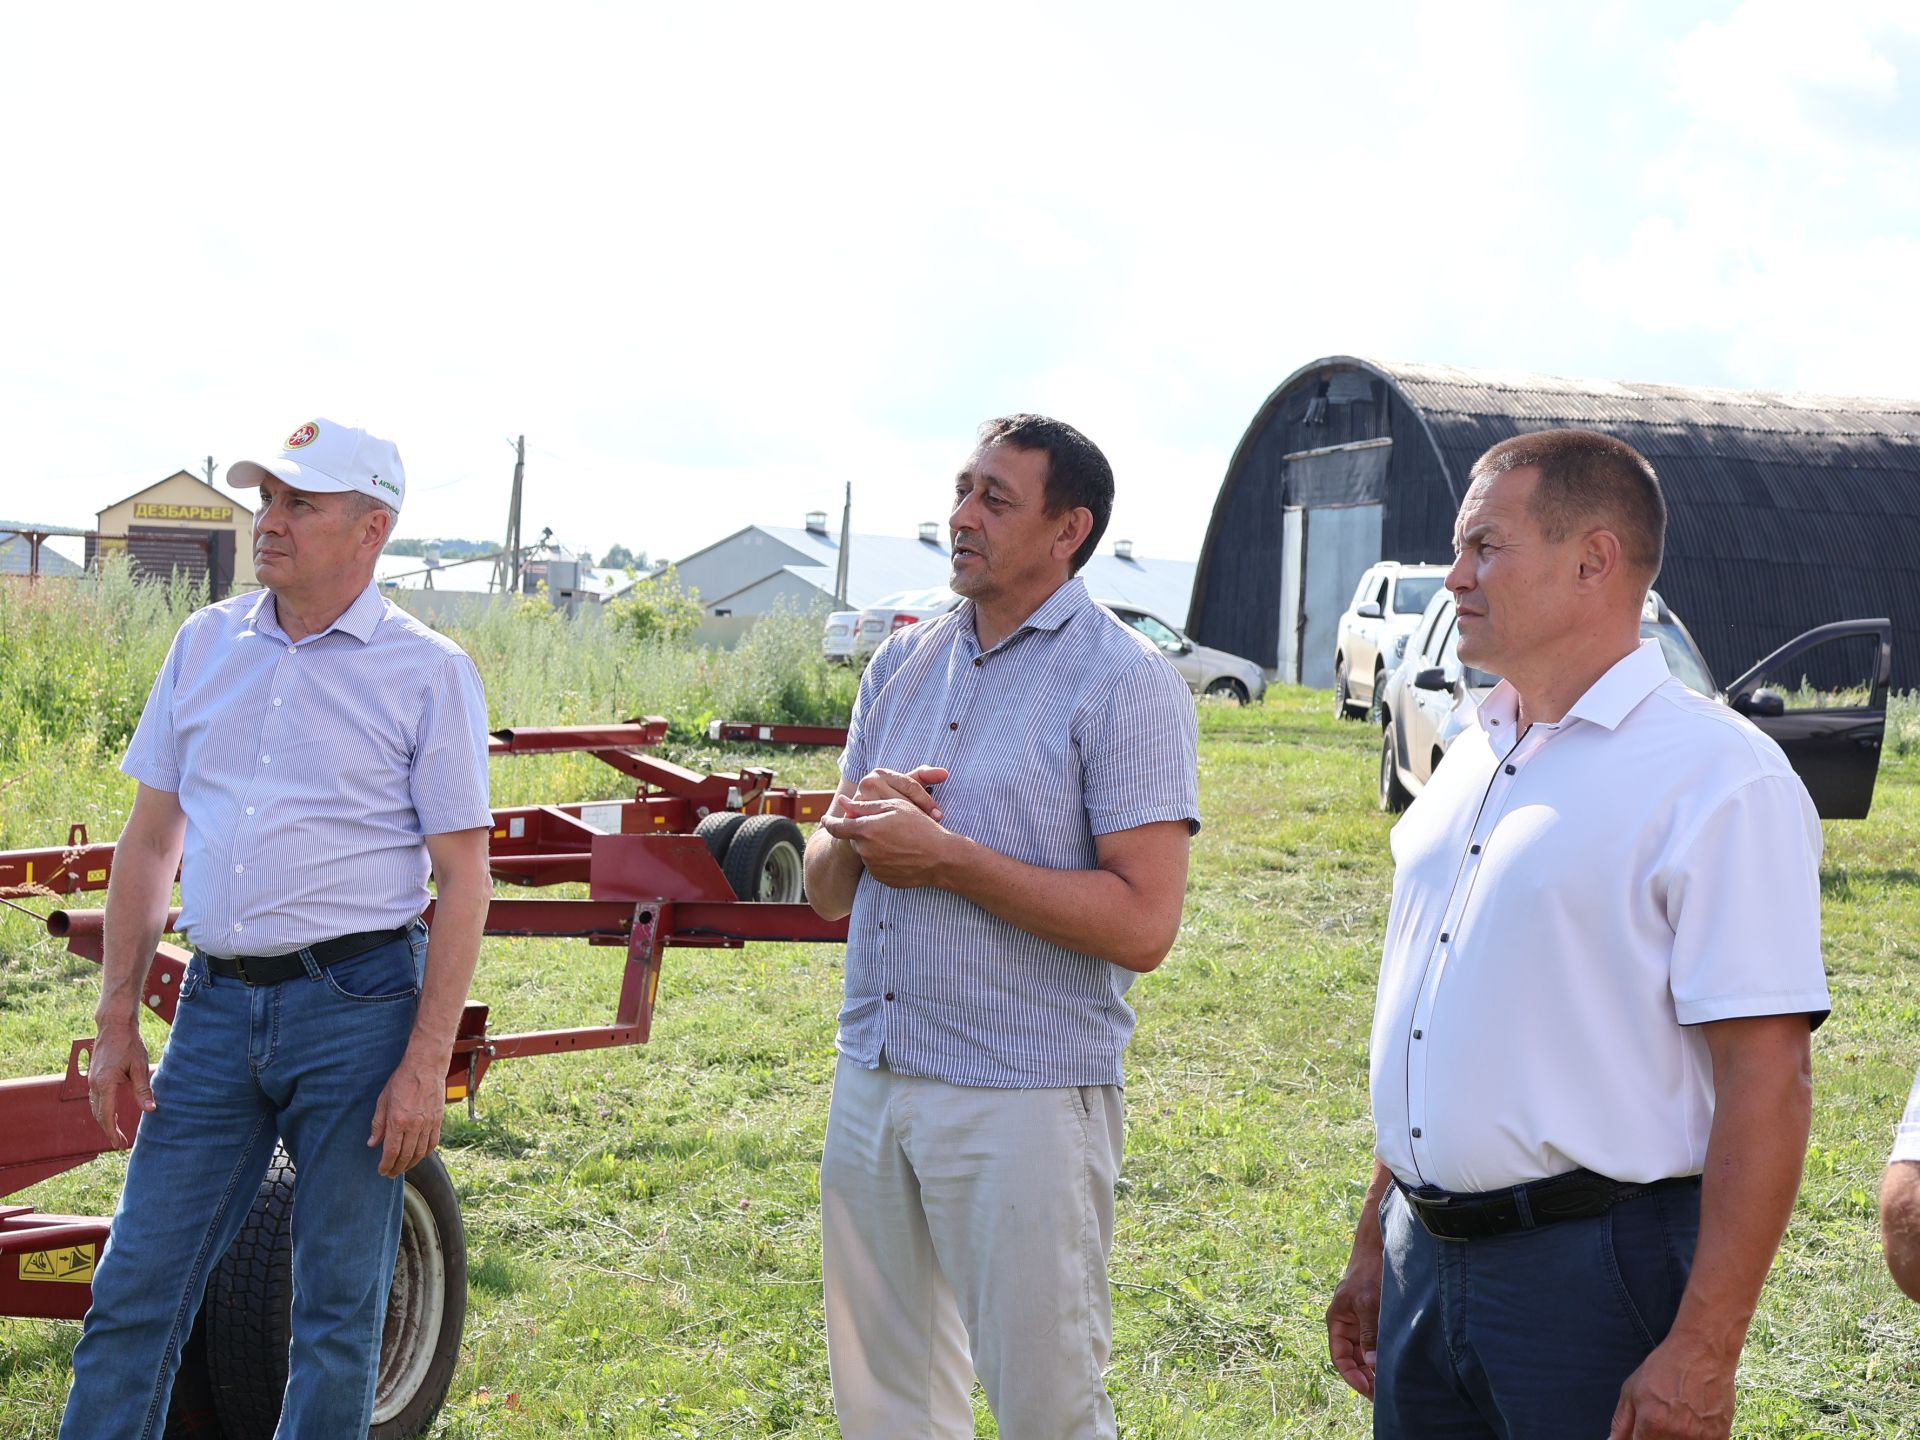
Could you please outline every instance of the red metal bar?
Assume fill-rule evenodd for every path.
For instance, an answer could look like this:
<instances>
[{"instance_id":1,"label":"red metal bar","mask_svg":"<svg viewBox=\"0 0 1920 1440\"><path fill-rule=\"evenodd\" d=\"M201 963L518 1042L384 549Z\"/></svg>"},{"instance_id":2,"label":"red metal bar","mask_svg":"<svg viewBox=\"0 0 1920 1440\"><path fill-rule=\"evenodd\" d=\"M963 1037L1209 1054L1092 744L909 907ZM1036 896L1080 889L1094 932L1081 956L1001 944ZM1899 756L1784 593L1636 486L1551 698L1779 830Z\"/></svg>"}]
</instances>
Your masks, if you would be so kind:
<instances>
[{"instance_id":1,"label":"red metal bar","mask_svg":"<svg viewBox=\"0 0 1920 1440\"><path fill-rule=\"evenodd\" d=\"M488 751L493 754L519 754L609 750L627 747L649 748L660 744L668 734L669 722L661 717L638 717L631 721L616 725L582 726L516 727L493 731Z\"/></svg>"},{"instance_id":2,"label":"red metal bar","mask_svg":"<svg viewBox=\"0 0 1920 1440\"><path fill-rule=\"evenodd\" d=\"M0 1315L66 1320L82 1319L90 1302L92 1273L110 1224L102 1218L36 1214L31 1207L0 1207Z\"/></svg>"},{"instance_id":3,"label":"red metal bar","mask_svg":"<svg viewBox=\"0 0 1920 1440\"><path fill-rule=\"evenodd\" d=\"M714 720L708 723L709 739L739 742L753 742L811 746L845 746L847 726L787 724L767 724L759 722Z\"/></svg>"},{"instance_id":4,"label":"red metal bar","mask_svg":"<svg viewBox=\"0 0 1920 1440\"><path fill-rule=\"evenodd\" d=\"M8 851L0 851L0 896L11 897L41 894L62 894L105 888L109 880L113 844L90 844L85 823L70 824L67 846L61 847Z\"/></svg>"}]
</instances>

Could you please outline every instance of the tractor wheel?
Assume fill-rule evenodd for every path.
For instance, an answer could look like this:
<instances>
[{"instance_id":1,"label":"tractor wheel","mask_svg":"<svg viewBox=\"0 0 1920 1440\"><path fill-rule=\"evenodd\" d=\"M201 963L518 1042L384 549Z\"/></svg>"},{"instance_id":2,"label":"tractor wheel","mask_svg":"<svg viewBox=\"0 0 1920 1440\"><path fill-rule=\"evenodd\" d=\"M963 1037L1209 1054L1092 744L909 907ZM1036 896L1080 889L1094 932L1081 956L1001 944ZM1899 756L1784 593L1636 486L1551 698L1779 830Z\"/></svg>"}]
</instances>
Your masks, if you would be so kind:
<instances>
[{"instance_id":1,"label":"tractor wheel","mask_svg":"<svg viewBox=\"0 0 1920 1440\"><path fill-rule=\"evenodd\" d=\"M804 840L796 823L780 815L757 815L747 818L729 846L722 868L736 896L742 900L799 904L804 898Z\"/></svg>"},{"instance_id":2,"label":"tractor wheel","mask_svg":"<svg viewBox=\"0 0 1920 1440\"><path fill-rule=\"evenodd\" d=\"M222 1434L215 1411L208 1369L203 1308L184 1346L170 1397L166 1420L162 1432L163 1440L222 1440Z\"/></svg>"},{"instance_id":3,"label":"tractor wheel","mask_svg":"<svg viewBox=\"0 0 1920 1440\"><path fill-rule=\"evenodd\" d=\"M724 865L725 858L735 834L748 817L736 812L714 812L699 820L694 833L704 839L715 863Z\"/></svg>"},{"instance_id":4,"label":"tractor wheel","mask_svg":"<svg viewBox=\"0 0 1920 1440\"><path fill-rule=\"evenodd\" d=\"M443 1402L457 1365L466 1305L466 1252L457 1196L443 1162L435 1153L406 1174L400 1240L384 1326L370 1440L406 1440L427 1433ZM238 1238L212 1272L204 1311L214 1407L227 1440L270 1440L278 1422L287 1375L291 1298L291 1220L294 1173L290 1157L278 1151Z\"/></svg>"}]
</instances>

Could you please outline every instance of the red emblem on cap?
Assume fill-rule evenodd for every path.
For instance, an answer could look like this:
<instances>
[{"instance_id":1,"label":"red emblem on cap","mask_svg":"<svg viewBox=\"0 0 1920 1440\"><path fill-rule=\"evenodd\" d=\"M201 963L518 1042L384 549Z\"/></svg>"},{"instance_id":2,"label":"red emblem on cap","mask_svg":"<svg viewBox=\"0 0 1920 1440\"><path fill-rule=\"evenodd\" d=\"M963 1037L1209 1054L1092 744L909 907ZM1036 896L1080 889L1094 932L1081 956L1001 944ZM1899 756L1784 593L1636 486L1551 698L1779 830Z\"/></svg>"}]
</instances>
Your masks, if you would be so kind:
<instances>
[{"instance_id":1,"label":"red emblem on cap","mask_svg":"<svg viewBox=\"0 0 1920 1440\"><path fill-rule=\"evenodd\" d=\"M283 448L290 450L301 448L313 442L318 436L317 424L310 422L295 430L288 438Z\"/></svg>"}]
</instances>

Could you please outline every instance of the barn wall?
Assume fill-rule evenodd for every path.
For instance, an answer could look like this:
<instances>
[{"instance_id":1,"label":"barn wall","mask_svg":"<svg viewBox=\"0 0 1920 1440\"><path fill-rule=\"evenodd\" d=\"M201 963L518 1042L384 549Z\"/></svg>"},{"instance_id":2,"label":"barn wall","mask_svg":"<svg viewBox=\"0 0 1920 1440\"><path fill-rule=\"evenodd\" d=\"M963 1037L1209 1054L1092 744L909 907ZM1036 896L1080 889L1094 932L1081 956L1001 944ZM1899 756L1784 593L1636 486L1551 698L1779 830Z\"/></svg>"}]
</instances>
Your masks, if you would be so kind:
<instances>
[{"instance_id":1,"label":"barn wall","mask_svg":"<svg viewBox=\"0 0 1920 1440\"><path fill-rule=\"evenodd\" d=\"M1302 376L1268 403L1257 431L1243 442L1236 464L1224 482L1187 627L1194 640L1250 658L1271 670L1278 662L1284 456L1294 453L1383 436L1386 386L1359 372L1339 371L1342 383L1335 393L1332 374L1324 376L1330 395L1321 403L1322 374Z\"/></svg>"}]
</instances>

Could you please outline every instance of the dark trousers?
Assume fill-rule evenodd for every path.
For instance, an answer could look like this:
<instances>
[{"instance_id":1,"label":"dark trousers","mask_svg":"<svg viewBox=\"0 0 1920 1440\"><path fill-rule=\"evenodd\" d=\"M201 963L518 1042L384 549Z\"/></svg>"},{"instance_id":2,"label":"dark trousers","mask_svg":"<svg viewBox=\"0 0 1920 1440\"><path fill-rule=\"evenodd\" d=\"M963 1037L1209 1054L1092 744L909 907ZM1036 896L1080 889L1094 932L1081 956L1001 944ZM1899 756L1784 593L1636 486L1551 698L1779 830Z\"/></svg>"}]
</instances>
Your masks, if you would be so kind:
<instances>
[{"instance_id":1,"label":"dark trousers","mask_svg":"<svg viewBox=\"0 0 1920 1440\"><path fill-rule=\"evenodd\" d=\"M1390 1192L1380 1211L1385 1253L1373 1433L1382 1440L1565 1440L1565 1436L1605 1440L1623 1383L1671 1328L1688 1277L1698 1233L1700 1192L1695 1186L1653 1192L1618 1204L1602 1216L1464 1241L1440 1240L1427 1233L1397 1190Z\"/></svg>"}]
</instances>

